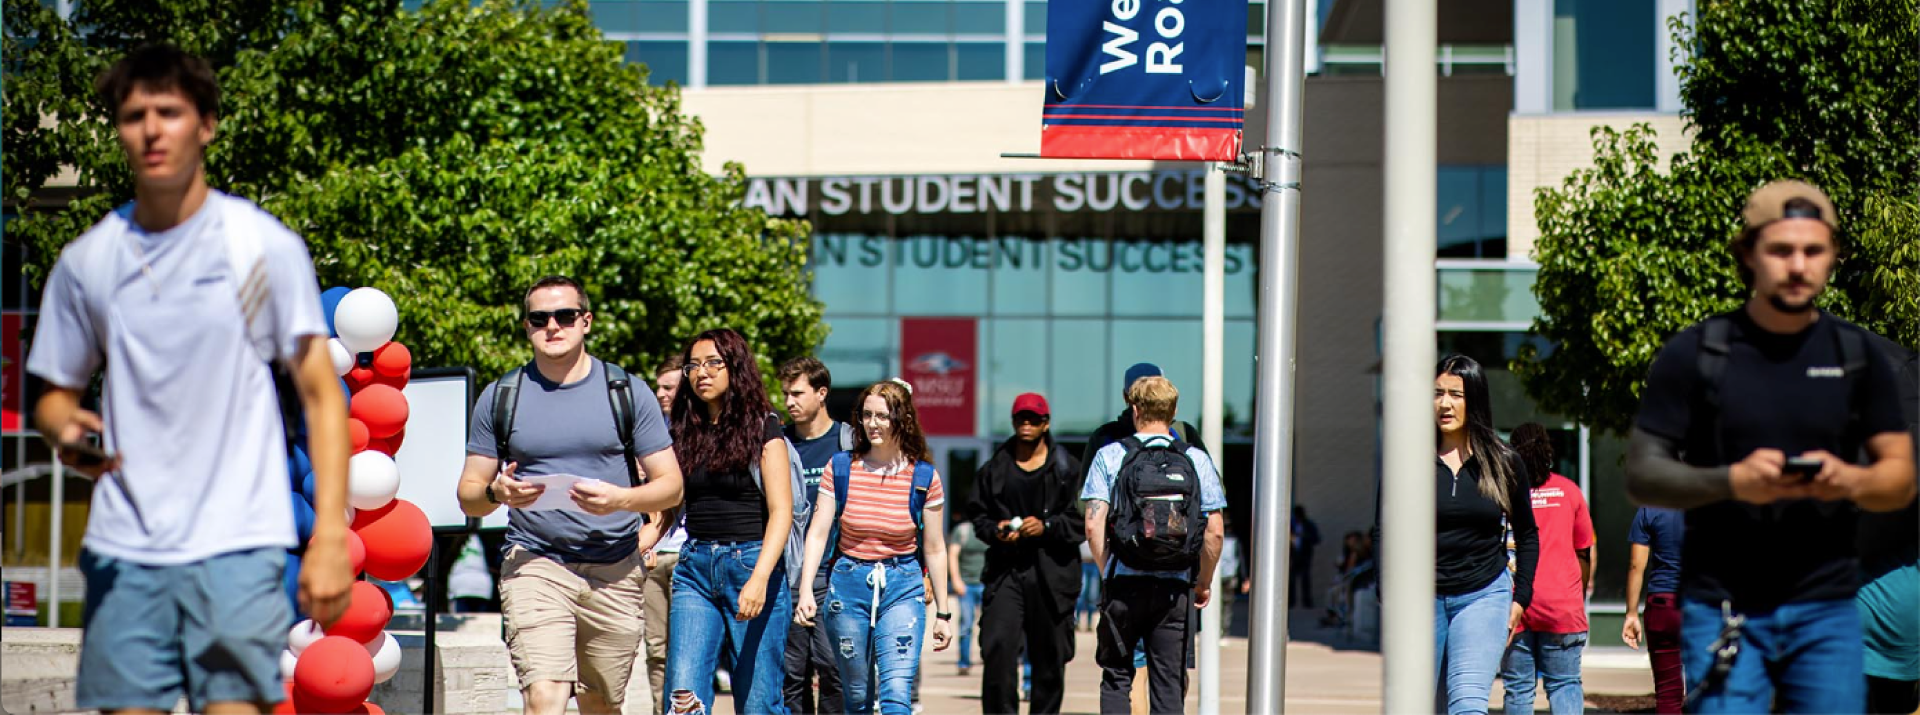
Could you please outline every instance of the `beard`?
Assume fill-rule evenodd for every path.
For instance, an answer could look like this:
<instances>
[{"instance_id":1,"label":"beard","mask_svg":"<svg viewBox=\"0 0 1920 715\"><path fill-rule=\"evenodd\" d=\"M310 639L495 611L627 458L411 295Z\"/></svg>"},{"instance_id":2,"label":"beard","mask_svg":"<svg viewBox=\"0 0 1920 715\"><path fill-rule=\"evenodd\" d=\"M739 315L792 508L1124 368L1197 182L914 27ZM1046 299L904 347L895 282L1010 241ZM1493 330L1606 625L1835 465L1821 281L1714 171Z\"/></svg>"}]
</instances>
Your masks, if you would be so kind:
<instances>
[{"instance_id":1,"label":"beard","mask_svg":"<svg viewBox=\"0 0 1920 715\"><path fill-rule=\"evenodd\" d=\"M1788 314L1803 314L1815 309L1815 303L1813 299L1809 299L1804 302L1797 304L1790 303L1784 298L1776 294L1768 296L1767 300L1770 306L1776 310Z\"/></svg>"}]
</instances>

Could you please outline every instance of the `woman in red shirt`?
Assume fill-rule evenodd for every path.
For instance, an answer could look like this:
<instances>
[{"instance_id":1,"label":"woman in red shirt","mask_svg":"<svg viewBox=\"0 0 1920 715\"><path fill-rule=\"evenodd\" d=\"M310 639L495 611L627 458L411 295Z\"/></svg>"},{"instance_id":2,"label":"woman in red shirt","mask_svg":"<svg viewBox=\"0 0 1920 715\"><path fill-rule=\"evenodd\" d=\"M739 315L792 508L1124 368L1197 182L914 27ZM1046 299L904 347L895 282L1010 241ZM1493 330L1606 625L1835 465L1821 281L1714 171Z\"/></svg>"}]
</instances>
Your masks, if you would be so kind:
<instances>
[{"instance_id":1,"label":"woman in red shirt","mask_svg":"<svg viewBox=\"0 0 1920 715\"><path fill-rule=\"evenodd\" d=\"M1503 660L1501 676L1506 689L1505 710L1510 713L1533 711L1536 678L1544 681L1553 714L1583 713L1581 657L1589 636L1585 602L1592 581L1594 530L1586 503L1576 483L1551 471L1554 455L1551 437L1544 426L1529 422L1514 429L1510 441L1526 469L1540 549L1534 579L1534 595L1524 614L1521 630L1514 636Z\"/></svg>"}]
</instances>

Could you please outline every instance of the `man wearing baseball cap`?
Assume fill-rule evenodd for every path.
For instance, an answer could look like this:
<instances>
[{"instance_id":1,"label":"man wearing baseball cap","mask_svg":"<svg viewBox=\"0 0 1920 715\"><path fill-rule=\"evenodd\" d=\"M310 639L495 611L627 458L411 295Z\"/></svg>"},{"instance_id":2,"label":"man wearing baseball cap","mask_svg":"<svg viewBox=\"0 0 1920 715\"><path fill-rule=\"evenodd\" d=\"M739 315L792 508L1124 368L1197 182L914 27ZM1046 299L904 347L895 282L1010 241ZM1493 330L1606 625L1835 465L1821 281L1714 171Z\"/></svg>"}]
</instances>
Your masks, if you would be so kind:
<instances>
[{"instance_id":1,"label":"man wearing baseball cap","mask_svg":"<svg viewBox=\"0 0 1920 715\"><path fill-rule=\"evenodd\" d=\"M1860 713L1865 705L1862 624L1854 599L1860 583L1854 540L1858 512L1900 510L1915 498L1913 450L1897 400L1894 368L1863 330L1817 308L1815 302L1833 273L1841 245L1834 204L1817 187L1798 181L1776 181L1754 191L1742 213L1745 227L1730 247L1750 296L1742 308L1689 327L1668 341L1653 363L1631 437L1627 467L1629 493L1643 505L1686 509L1681 585L1682 657L1692 713L1769 712L1776 704L1788 712Z\"/></svg>"},{"instance_id":2,"label":"man wearing baseball cap","mask_svg":"<svg viewBox=\"0 0 1920 715\"><path fill-rule=\"evenodd\" d=\"M976 534L989 545L982 582L985 591L980 625L983 656L982 711L988 713L1019 713L1021 647L1032 665L1030 713L1059 713L1063 701L1065 664L1074 656L1073 610L1081 588L1080 544L1084 541L1084 521L1079 502L1082 475L1079 462L1056 444L1049 431L1050 409L1044 397L1033 392L1017 396L1012 407L1013 437L1004 442L978 474L969 509Z\"/></svg>"},{"instance_id":3,"label":"man wearing baseball cap","mask_svg":"<svg viewBox=\"0 0 1920 715\"><path fill-rule=\"evenodd\" d=\"M1122 440L1134 434L1135 430L1132 406L1128 405L1115 419L1097 428L1091 436L1082 453L1080 461L1084 470L1091 470L1094 456L1105 446ZM1164 376L1162 369L1157 364L1142 362L1130 366L1124 373L1121 392L1123 402L1134 383L1145 377ZM1171 424L1172 436L1205 452L1209 452L1198 429L1186 421L1174 420Z\"/></svg>"}]
</instances>

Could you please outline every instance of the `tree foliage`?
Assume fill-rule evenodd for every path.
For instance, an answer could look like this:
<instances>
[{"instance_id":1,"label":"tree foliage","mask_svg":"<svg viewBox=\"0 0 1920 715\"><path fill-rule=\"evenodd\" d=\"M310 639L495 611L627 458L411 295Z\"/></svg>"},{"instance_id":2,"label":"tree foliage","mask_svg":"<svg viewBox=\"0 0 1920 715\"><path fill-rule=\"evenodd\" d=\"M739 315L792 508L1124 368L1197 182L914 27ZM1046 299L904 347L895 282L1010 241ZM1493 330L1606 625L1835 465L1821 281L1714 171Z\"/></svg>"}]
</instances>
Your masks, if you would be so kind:
<instances>
[{"instance_id":1,"label":"tree foliage","mask_svg":"<svg viewBox=\"0 0 1920 715\"><path fill-rule=\"evenodd\" d=\"M76 172L77 190L66 210L27 210L7 230L29 247L29 276L42 281L60 247L132 193L130 172L92 94L92 78L128 48L163 39L212 59L221 79L224 115L206 162L210 185L258 202L307 239L322 285L375 286L393 295L401 313L400 339L423 365L468 365L492 376L529 356L517 319L525 287L544 273L572 274L588 286L596 316L589 350L642 373L707 327L735 327L750 339L764 362L812 351L826 332L805 273L807 226L743 206L745 176L737 164L716 178L700 168L701 127L682 112L677 88L648 85L644 68L623 62L620 45L602 40L580 0L544 10L535 2L440 0L412 13L393 0L89 0L65 23L35 0L6 0L5 192L17 206L38 200L63 166Z\"/></svg>"},{"instance_id":2,"label":"tree foliage","mask_svg":"<svg viewBox=\"0 0 1920 715\"><path fill-rule=\"evenodd\" d=\"M1730 251L1747 193L1769 180L1800 177L1821 186L1835 200L1841 224L1843 256L1822 304L1828 310L1910 346L1920 346L1920 109L1920 62L1913 50L1920 37L1916 0L1719 0L1698 3L1698 17L1671 22L1677 45L1691 50L1680 69L1681 95L1693 145L1662 169L1650 127L1594 130L1595 165L1536 195L1535 212L1541 233L1534 250L1541 267L1534 289L1543 311L1532 328L1555 345L1548 354L1525 348L1512 367L1541 406L1617 434L1630 427L1645 375L1662 342L1685 326L1740 305L1747 296Z\"/></svg>"}]
</instances>

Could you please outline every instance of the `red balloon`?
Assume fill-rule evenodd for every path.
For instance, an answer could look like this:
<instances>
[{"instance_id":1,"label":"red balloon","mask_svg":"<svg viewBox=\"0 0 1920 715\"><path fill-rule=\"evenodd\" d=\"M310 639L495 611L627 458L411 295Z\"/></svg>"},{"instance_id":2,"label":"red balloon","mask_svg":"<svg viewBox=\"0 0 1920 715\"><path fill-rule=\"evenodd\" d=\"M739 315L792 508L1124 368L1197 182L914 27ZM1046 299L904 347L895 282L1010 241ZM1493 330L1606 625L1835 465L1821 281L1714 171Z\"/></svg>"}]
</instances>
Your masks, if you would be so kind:
<instances>
[{"instance_id":1,"label":"red balloon","mask_svg":"<svg viewBox=\"0 0 1920 715\"><path fill-rule=\"evenodd\" d=\"M363 702L355 710L350 711L350 715L385 715L385 711L381 707L370 702Z\"/></svg>"},{"instance_id":2,"label":"red balloon","mask_svg":"<svg viewBox=\"0 0 1920 715\"><path fill-rule=\"evenodd\" d=\"M372 369L377 374L386 377L406 377L410 372L412 364L410 352L407 347L397 342L391 341L372 352Z\"/></svg>"},{"instance_id":3,"label":"red balloon","mask_svg":"<svg viewBox=\"0 0 1920 715\"><path fill-rule=\"evenodd\" d=\"M364 526L373 522L391 512L394 508L396 500L376 509L368 510L354 510L354 518L350 528L357 532Z\"/></svg>"},{"instance_id":4,"label":"red balloon","mask_svg":"<svg viewBox=\"0 0 1920 715\"><path fill-rule=\"evenodd\" d=\"M327 636L345 637L363 645L368 642L381 637L381 633L392 617L392 608L381 588L367 581L357 581L352 584L348 607L334 623L323 628Z\"/></svg>"},{"instance_id":5,"label":"red balloon","mask_svg":"<svg viewBox=\"0 0 1920 715\"><path fill-rule=\"evenodd\" d=\"M355 529L365 543L367 554L365 570L368 575L386 581L400 581L412 576L425 565L430 555L432 543L432 529L427 517L418 507L404 500L396 499L377 513L361 512L356 518Z\"/></svg>"},{"instance_id":6,"label":"red balloon","mask_svg":"<svg viewBox=\"0 0 1920 715\"><path fill-rule=\"evenodd\" d=\"M357 418L349 417L347 421L350 440L350 453L357 453L368 448L371 442L371 436L369 428L366 423Z\"/></svg>"},{"instance_id":7,"label":"red balloon","mask_svg":"<svg viewBox=\"0 0 1920 715\"><path fill-rule=\"evenodd\" d=\"M363 541L358 534L350 530L347 534L347 549L353 574L357 576L363 571L366 558L366 549Z\"/></svg>"},{"instance_id":8,"label":"red balloon","mask_svg":"<svg viewBox=\"0 0 1920 715\"><path fill-rule=\"evenodd\" d=\"M403 373L396 376L389 376L375 373L371 384L388 386L398 390L404 390L409 380L409 373Z\"/></svg>"},{"instance_id":9,"label":"red balloon","mask_svg":"<svg viewBox=\"0 0 1920 715\"><path fill-rule=\"evenodd\" d=\"M363 702L373 687L375 674L370 654L363 644L341 636L326 636L305 649L297 662L293 682L296 709L301 712L342 713Z\"/></svg>"},{"instance_id":10,"label":"red balloon","mask_svg":"<svg viewBox=\"0 0 1920 715\"><path fill-rule=\"evenodd\" d=\"M350 391L356 396L366 387L374 382L377 374L369 368L356 366L343 376L347 383Z\"/></svg>"},{"instance_id":11,"label":"red balloon","mask_svg":"<svg viewBox=\"0 0 1920 715\"><path fill-rule=\"evenodd\" d=\"M369 441L368 449L386 454L394 457L404 440L405 431L403 430L389 437L382 439L373 439Z\"/></svg>"},{"instance_id":12,"label":"red balloon","mask_svg":"<svg viewBox=\"0 0 1920 715\"><path fill-rule=\"evenodd\" d=\"M406 397L397 389L386 385L374 384L366 387L356 393L351 401L350 415L364 422L373 438L386 438L404 429L409 413Z\"/></svg>"}]
</instances>

